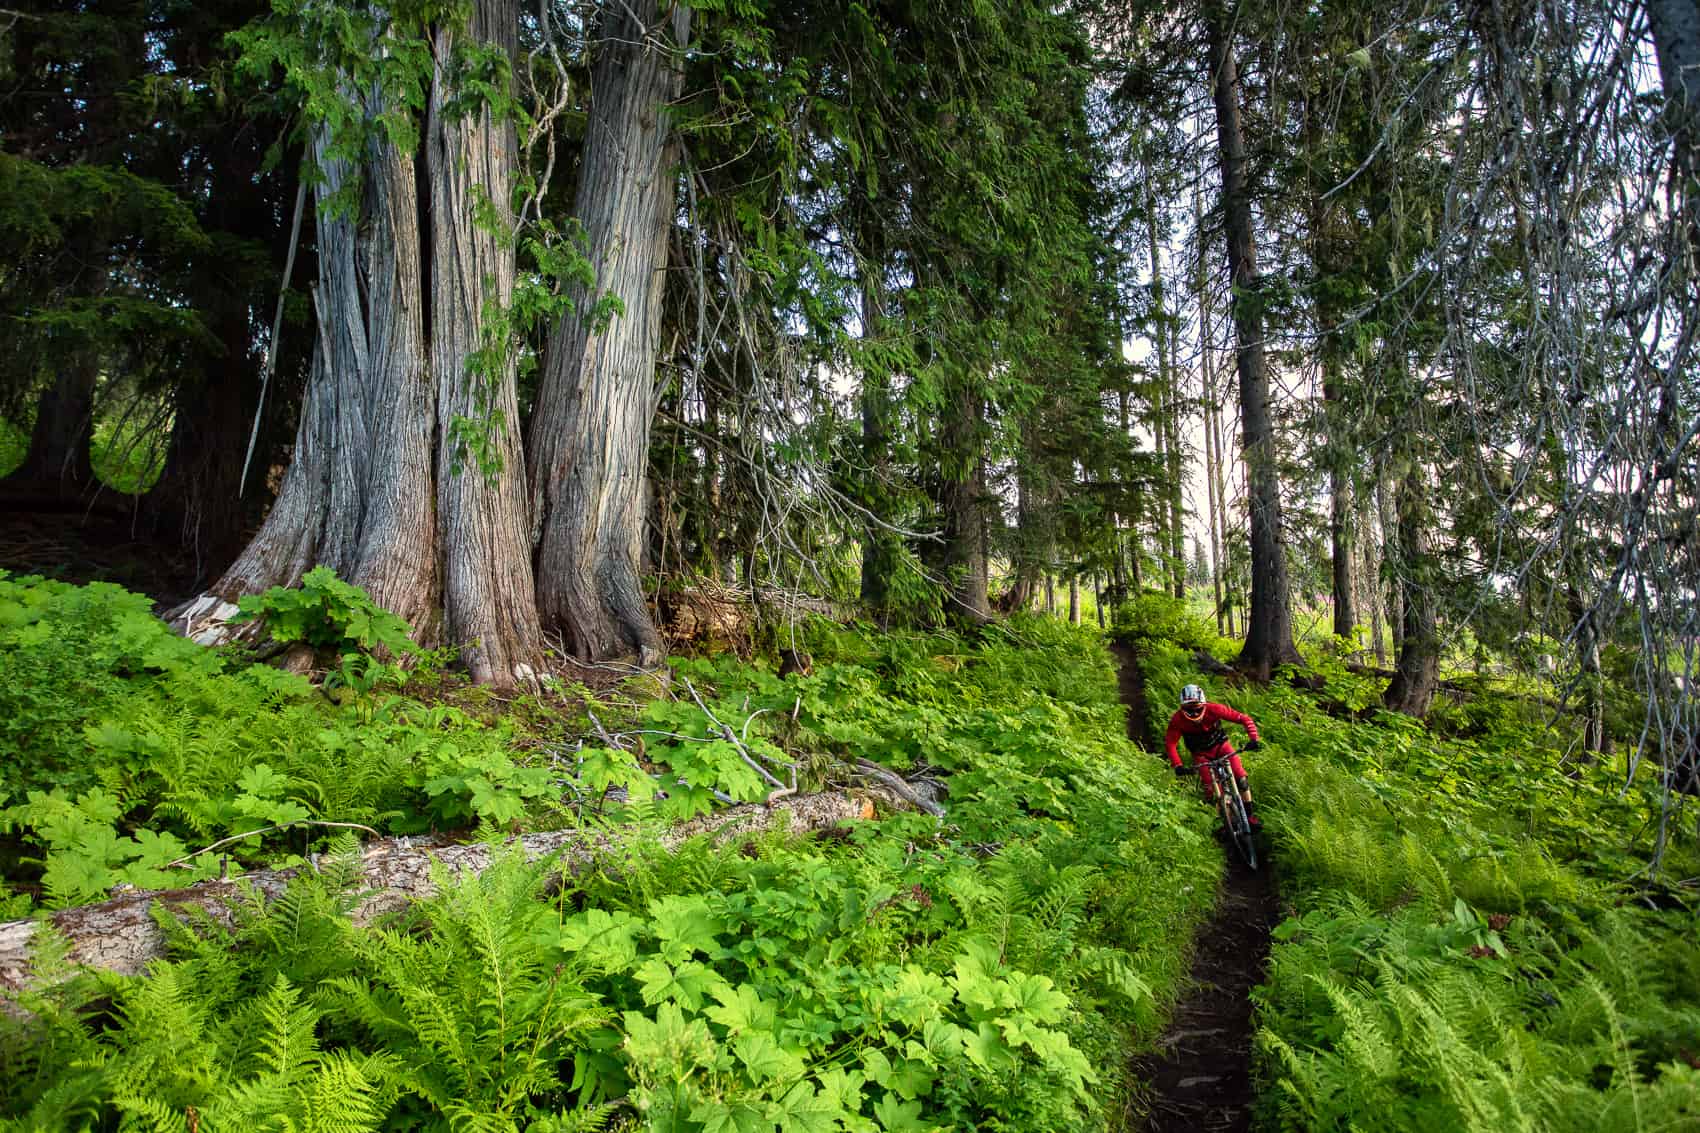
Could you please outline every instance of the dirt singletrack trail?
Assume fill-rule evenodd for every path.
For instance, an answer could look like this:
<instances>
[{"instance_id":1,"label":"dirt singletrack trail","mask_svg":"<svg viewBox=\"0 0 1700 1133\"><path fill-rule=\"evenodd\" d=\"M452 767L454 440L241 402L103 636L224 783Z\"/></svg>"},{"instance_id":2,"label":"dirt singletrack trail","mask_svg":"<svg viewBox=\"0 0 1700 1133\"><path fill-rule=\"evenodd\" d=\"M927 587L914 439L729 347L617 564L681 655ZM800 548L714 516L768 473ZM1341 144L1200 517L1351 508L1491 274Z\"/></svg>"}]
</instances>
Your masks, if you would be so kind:
<instances>
[{"instance_id":1,"label":"dirt singletrack trail","mask_svg":"<svg viewBox=\"0 0 1700 1133\"><path fill-rule=\"evenodd\" d=\"M1224 847L1229 866L1212 918L1198 929L1189 988L1178 1003L1153 1052L1134 1059L1135 1079L1150 1084L1142 1100L1148 1113L1144 1128L1152 1133L1250 1131L1253 1096L1251 1069L1253 1021L1249 992L1262 978L1270 946L1270 931L1281 919L1270 863L1262 860L1259 871L1250 870ZM1118 662L1121 697L1128 710L1128 736L1144 750L1161 754L1160 739L1149 734L1145 688L1135 652L1126 646L1111 646Z\"/></svg>"}]
</instances>

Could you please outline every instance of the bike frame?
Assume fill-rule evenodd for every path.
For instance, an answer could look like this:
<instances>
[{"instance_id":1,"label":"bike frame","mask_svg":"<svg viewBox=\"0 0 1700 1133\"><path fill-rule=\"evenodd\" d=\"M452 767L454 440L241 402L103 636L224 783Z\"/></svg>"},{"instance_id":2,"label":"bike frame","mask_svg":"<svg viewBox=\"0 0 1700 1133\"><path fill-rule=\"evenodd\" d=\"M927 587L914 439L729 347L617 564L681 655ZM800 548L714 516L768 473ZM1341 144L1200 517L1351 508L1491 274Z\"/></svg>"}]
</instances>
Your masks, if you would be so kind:
<instances>
[{"instance_id":1,"label":"bike frame","mask_svg":"<svg viewBox=\"0 0 1700 1133\"><path fill-rule=\"evenodd\" d=\"M1214 795L1212 799L1228 835L1243 859L1252 870L1257 869L1257 857L1254 835L1236 782L1226 756L1206 760L1210 785Z\"/></svg>"}]
</instances>

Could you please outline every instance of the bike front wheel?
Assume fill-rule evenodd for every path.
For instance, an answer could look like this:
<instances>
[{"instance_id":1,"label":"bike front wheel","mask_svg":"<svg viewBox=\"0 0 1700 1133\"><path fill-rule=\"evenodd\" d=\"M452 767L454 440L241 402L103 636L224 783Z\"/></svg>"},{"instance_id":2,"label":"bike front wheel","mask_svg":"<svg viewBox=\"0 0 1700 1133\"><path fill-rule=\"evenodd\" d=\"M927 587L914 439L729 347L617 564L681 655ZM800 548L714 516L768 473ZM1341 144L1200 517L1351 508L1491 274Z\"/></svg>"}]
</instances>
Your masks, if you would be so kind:
<instances>
[{"instance_id":1,"label":"bike front wheel","mask_svg":"<svg viewBox=\"0 0 1700 1133\"><path fill-rule=\"evenodd\" d=\"M1258 863L1254 834L1242 799L1236 790L1223 790L1221 801L1221 811L1226 829L1238 852L1249 868L1256 871Z\"/></svg>"}]
</instances>

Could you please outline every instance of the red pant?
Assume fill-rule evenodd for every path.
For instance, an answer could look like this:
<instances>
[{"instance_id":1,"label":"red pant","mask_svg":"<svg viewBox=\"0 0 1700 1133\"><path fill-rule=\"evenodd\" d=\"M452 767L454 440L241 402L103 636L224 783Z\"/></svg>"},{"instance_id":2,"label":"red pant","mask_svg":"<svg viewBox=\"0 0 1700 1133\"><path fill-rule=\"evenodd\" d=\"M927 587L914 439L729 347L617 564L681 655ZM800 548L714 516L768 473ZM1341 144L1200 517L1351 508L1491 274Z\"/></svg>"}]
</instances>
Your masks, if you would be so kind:
<instances>
[{"instance_id":1,"label":"red pant","mask_svg":"<svg viewBox=\"0 0 1700 1133\"><path fill-rule=\"evenodd\" d=\"M1212 760L1226 757L1236 781L1244 780L1246 776L1241 760L1229 742L1225 742L1213 748L1194 753L1194 764L1207 797L1214 800L1214 784L1208 764Z\"/></svg>"}]
</instances>

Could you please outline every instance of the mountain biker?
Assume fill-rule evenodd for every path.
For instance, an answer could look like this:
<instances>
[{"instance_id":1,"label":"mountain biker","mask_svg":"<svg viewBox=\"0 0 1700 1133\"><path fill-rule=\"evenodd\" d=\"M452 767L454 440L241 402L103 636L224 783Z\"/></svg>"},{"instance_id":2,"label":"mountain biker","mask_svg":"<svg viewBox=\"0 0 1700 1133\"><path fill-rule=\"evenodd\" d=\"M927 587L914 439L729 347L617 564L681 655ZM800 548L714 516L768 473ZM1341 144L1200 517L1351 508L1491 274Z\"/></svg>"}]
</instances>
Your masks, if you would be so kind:
<instances>
[{"instance_id":1,"label":"mountain biker","mask_svg":"<svg viewBox=\"0 0 1700 1133\"><path fill-rule=\"evenodd\" d=\"M1261 827L1261 821L1253 812L1253 802L1245 770L1223 727L1224 723L1238 724L1246 730L1249 740L1245 751L1255 751L1261 747L1258 730L1251 718L1225 705L1207 701L1203 691L1197 684L1188 684L1182 689L1179 709L1172 714L1165 736L1166 753L1177 777L1185 777L1189 770L1182 763L1177 750L1177 741L1183 741L1195 760L1195 765L1205 792L1214 798L1208 763L1215 759L1227 757L1253 829Z\"/></svg>"}]
</instances>

